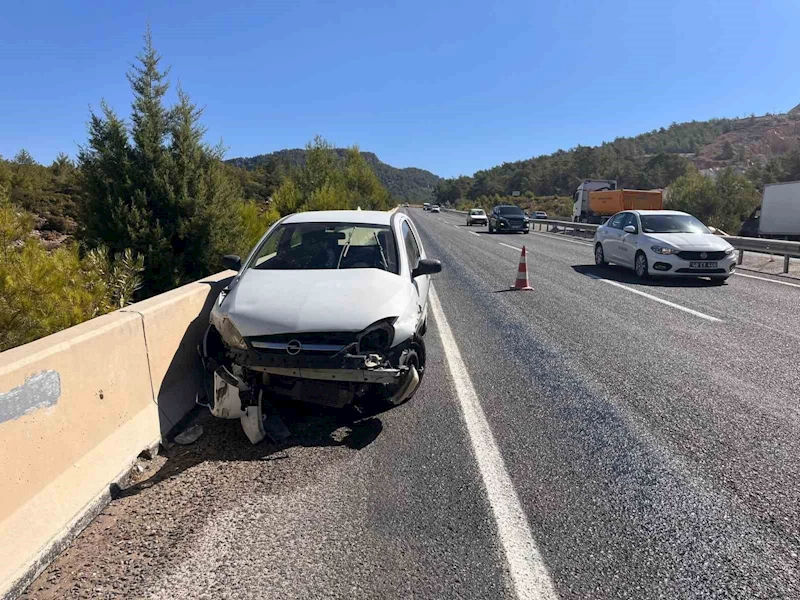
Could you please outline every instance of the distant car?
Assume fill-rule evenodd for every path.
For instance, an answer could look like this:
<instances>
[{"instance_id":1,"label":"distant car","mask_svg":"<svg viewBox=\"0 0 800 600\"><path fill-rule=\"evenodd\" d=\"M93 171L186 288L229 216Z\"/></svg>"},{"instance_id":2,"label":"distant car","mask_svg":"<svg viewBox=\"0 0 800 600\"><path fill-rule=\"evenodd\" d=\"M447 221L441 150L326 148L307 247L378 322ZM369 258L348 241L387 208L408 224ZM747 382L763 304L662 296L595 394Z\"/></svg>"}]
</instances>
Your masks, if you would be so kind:
<instances>
[{"instance_id":1,"label":"distant car","mask_svg":"<svg viewBox=\"0 0 800 600\"><path fill-rule=\"evenodd\" d=\"M430 209L431 212L440 213L441 211L440 206L438 205L432 205Z\"/></svg>"},{"instance_id":2,"label":"distant car","mask_svg":"<svg viewBox=\"0 0 800 600\"><path fill-rule=\"evenodd\" d=\"M699 220L685 212L661 210L633 210L619 212L597 229L594 239L595 264L601 266L609 262L634 269L637 278L644 279L651 275L710 277L713 283L723 284L735 269L735 249L725 240L714 234Z\"/></svg>"},{"instance_id":3,"label":"distant car","mask_svg":"<svg viewBox=\"0 0 800 600\"><path fill-rule=\"evenodd\" d=\"M423 210L425 211L429 211L431 207L430 203L427 203L427 202L423 204Z\"/></svg>"},{"instance_id":4,"label":"distant car","mask_svg":"<svg viewBox=\"0 0 800 600\"><path fill-rule=\"evenodd\" d=\"M467 215L466 222L467 226L478 225L488 225L488 218L485 213L483 209L475 208L471 209Z\"/></svg>"},{"instance_id":5,"label":"distant car","mask_svg":"<svg viewBox=\"0 0 800 600\"><path fill-rule=\"evenodd\" d=\"M407 202L405 202L404 204L404 208L405 206L406 208L409 207L409 203Z\"/></svg>"},{"instance_id":6,"label":"distant car","mask_svg":"<svg viewBox=\"0 0 800 600\"><path fill-rule=\"evenodd\" d=\"M548 214L544 211L532 211L530 215L530 218L536 220L543 220L548 219Z\"/></svg>"},{"instance_id":7,"label":"distant car","mask_svg":"<svg viewBox=\"0 0 800 600\"><path fill-rule=\"evenodd\" d=\"M489 233L502 232L522 232L527 234L529 230L526 216L522 209L515 205L499 205L492 208L488 222Z\"/></svg>"}]
</instances>

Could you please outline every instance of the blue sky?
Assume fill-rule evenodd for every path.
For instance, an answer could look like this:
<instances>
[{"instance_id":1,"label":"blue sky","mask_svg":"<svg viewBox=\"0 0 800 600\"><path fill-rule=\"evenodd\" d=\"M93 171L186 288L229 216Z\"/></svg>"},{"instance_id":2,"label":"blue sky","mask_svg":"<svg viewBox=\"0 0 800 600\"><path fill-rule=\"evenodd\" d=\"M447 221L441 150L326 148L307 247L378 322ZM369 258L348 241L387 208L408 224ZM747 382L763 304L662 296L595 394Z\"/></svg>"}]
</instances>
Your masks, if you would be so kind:
<instances>
[{"instance_id":1,"label":"blue sky","mask_svg":"<svg viewBox=\"0 0 800 600\"><path fill-rule=\"evenodd\" d=\"M783 112L800 103L799 35L800 3L793 1L596 1L418 2L318 2L283 0L241 5L235 1L147 2L121 4L97 2L6 2L0 68L4 90L0 95L0 155L11 157L24 146L41 162L49 163L60 150L72 155L84 140L88 109L104 98L121 114L128 116L130 93L124 72L139 50L146 23L150 21L155 43L172 75L205 110L204 120L211 143L223 139L231 158L302 146L317 133L340 146L356 143L394 166L418 166L448 177L581 144L590 145L691 119Z\"/></svg>"}]
</instances>

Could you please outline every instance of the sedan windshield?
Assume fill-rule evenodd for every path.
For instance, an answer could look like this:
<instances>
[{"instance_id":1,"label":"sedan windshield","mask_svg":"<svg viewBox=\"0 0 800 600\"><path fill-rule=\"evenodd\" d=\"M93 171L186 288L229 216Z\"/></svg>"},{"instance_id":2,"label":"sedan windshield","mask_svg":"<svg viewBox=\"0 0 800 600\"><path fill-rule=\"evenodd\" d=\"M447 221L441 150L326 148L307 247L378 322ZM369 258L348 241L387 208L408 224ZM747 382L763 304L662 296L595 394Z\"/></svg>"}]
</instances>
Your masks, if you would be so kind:
<instances>
[{"instance_id":1,"label":"sedan windshield","mask_svg":"<svg viewBox=\"0 0 800 600\"><path fill-rule=\"evenodd\" d=\"M697 219L689 215L665 215L640 215L643 231L646 233L683 233L706 234L711 232Z\"/></svg>"},{"instance_id":2,"label":"sedan windshield","mask_svg":"<svg viewBox=\"0 0 800 600\"><path fill-rule=\"evenodd\" d=\"M332 223L296 223L278 225L260 246L250 264L250 268L260 270L352 269L361 268L375 268L399 274L395 239L390 227L370 224Z\"/></svg>"},{"instance_id":3,"label":"sedan windshield","mask_svg":"<svg viewBox=\"0 0 800 600\"><path fill-rule=\"evenodd\" d=\"M497 208L500 215L505 216L524 216L523 211L519 207L513 206L502 206Z\"/></svg>"},{"instance_id":4,"label":"sedan windshield","mask_svg":"<svg viewBox=\"0 0 800 600\"><path fill-rule=\"evenodd\" d=\"M479 209L472 209L469 213L473 216L485 216L485 214L483 210Z\"/></svg>"}]
</instances>

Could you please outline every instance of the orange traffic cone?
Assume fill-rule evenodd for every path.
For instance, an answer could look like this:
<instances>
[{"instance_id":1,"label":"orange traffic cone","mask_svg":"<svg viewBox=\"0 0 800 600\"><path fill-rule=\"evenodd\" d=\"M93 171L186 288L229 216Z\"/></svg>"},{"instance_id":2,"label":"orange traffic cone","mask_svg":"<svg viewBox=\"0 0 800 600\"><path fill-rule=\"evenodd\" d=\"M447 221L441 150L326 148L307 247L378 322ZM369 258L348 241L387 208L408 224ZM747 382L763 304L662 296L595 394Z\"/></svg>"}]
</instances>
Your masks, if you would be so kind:
<instances>
[{"instance_id":1,"label":"orange traffic cone","mask_svg":"<svg viewBox=\"0 0 800 600\"><path fill-rule=\"evenodd\" d=\"M510 288L516 290L529 291L533 291L533 288L529 285L526 254L526 248L523 246L521 253L517 276L515 284Z\"/></svg>"}]
</instances>

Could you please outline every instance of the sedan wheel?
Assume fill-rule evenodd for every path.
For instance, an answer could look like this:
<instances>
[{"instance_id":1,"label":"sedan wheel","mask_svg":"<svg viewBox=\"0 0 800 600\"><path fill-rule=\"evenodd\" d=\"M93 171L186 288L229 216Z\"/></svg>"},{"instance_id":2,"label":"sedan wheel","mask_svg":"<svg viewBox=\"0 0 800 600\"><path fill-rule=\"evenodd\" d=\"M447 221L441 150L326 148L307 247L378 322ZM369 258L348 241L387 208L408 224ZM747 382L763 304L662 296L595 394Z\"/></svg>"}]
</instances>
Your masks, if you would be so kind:
<instances>
[{"instance_id":1,"label":"sedan wheel","mask_svg":"<svg viewBox=\"0 0 800 600\"><path fill-rule=\"evenodd\" d=\"M640 251L636 256L635 261L635 270L636 276L640 279L646 279L649 273L647 259L644 253Z\"/></svg>"},{"instance_id":2,"label":"sedan wheel","mask_svg":"<svg viewBox=\"0 0 800 600\"><path fill-rule=\"evenodd\" d=\"M598 266L604 266L607 264L605 259L603 250L602 246L599 242L595 248L595 254L594 252L595 260L595 264Z\"/></svg>"}]
</instances>

